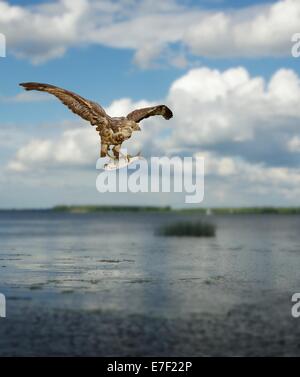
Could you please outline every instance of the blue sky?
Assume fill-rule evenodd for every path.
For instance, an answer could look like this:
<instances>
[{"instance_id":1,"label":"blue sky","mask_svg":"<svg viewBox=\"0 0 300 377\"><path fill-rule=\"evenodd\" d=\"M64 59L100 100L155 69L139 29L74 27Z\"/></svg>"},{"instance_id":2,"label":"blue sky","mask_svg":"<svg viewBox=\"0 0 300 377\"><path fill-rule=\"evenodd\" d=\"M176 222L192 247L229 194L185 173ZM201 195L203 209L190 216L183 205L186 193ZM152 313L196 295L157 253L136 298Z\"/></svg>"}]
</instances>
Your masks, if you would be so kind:
<instances>
[{"instance_id":1,"label":"blue sky","mask_svg":"<svg viewBox=\"0 0 300 377\"><path fill-rule=\"evenodd\" d=\"M170 155L180 149L181 155L203 154L207 160L206 191L203 206L262 205L298 205L300 175L299 163L300 143L299 133L300 113L295 109L300 91L300 60L291 56L291 35L300 32L300 4L295 0L267 1L237 1L223 0L177 2L173 0L157 2L154 10L149 0L132 1L88 0L20 1L0 1L0 30L7 38L7 58L0 58L0 107L1 165L0 178L1 188L0 207L45 207L65 203L114 203L151 204L155 203L181 205L182 197L174 195L158 197L154 195L100 195L95 189L95 163L98 156L99 140L87 123L77 118L56 100L44 95L26 96L17 83L29 81L46 82L70 89L98 102L115 115L120 115L141 104L165 102L176 110L171 126L158 119L145 122L145 134L135 141L147 155ZM69 151L67 146L61 159L56 158L65 141L70 139L76 148ZM194 136L192 141L186 136L190 131ZM78 149L78 155L73 158L71 154ZM168 143L161 142L170 134ZM38 154L35 141L41 146ZM148 131L152 124L155 134ZM63 184L67 176L69 185Z\"/></svg>"}]
</instances>

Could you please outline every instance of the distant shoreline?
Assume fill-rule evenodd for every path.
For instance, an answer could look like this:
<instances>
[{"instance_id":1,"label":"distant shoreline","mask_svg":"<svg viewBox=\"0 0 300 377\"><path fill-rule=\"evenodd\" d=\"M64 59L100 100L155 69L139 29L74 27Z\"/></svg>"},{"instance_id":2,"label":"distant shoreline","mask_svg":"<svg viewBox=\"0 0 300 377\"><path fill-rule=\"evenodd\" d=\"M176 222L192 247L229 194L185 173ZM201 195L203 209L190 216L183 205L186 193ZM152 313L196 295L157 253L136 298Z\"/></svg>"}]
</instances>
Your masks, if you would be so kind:
<instances>
[{"instance_id":1,"label":"distant shoreline","mask_svg":"<svg viewBox=\"0 0 300 377\"><path fill-rule=\"evenodd\" d=\"M220 215L259 214L269 214L288 215L293 214L297 215L300 214L300 207L226 207L204 208L187 208L189 209L182 208L178 209L167 206L163 207L151 206L108 206L86 205L72 205L68 206L62 205L61 205L46 209L0 209L0 212L10 212L14 211L19 212L49 212L83 214L109 212L128 212L135 213L139 212L170 213L195 214L212 215Z\"/></svg>"}]
</instances>

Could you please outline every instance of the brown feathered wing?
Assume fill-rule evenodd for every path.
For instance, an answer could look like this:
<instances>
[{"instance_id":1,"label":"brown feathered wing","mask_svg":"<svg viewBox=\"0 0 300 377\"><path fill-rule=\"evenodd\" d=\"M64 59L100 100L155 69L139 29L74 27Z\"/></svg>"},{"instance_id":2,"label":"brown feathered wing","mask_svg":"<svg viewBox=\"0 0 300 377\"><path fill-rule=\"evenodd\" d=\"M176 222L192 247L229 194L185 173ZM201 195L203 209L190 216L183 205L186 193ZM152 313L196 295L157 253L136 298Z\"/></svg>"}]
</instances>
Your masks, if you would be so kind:
<instances>
[{"instance_id":1,"label":"brown feathered wing","mask_svg":"<svg viewBox=\"0 0 300 377\"><path fill-rule=\"evenodd\" d=\"M106 113L104 109L98 104L89 100L85 99L77 94L72 92L52 85L32 82L27 83L21 83L20 86L24 87L27 91L34 90L40 91L47 92L55 96L74 113L78 115L84 119L88 121L94 126L94 125L106 127L108 125L108 121L109 117Z\"/></svg>"},{"instance_id":2,"label":"brown feathered wing","mask_svg":"<svg viewBox=\"0 0 300 377\"><path fill-rule=\"evenodd\" d=\"M127 119L132 120L138 123L139 122L144 119L153 116L160 115L164 117L165 119L169 119L173 117L173 113L172 112L167 106L163 105L159 105L157 106L149 107L135 110L127 115Z\"/></svg>"}]
</instances>

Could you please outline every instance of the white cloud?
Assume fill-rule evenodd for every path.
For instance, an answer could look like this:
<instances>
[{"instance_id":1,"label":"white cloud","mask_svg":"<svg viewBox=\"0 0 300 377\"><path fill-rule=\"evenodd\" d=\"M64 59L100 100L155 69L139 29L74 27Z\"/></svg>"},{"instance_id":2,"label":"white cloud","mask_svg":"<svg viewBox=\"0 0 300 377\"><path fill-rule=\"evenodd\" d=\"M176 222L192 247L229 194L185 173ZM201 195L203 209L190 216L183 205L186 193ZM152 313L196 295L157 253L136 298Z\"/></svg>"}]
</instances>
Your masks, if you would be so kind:
<instances>
[{"instance_id":1,"label":"white cloud","mask_svg":"<svg viewBox=\"0 0 300 377\"><path fill-rule=\"evenodd\" d=\"M21 92L14 96L10 97L0 97L0 101L2 102L15 103L37 102L42 102L51 100L53 99L49 96L45 96L45 94L37 92Z\"/></svg>"},{"instance_id":2,"label":"white cloud","mask_svg":"<svg viewBox=\"0 0 300 377\"><path fill-rule=\"evenodd\" d=\"M207 175L212 175L226 177L233 179L235 178L240 181L245 181L252 184L272 185L272 187L280 186L287 187L291 186L291 188L300 184L300 168L276 167L268 166L263 163L252 164L239 157L224 157L212 152L202 152L198 155L205 158L206 172Z\"/></svg>"},{"instance_id":3,"label":"white cloud","mask_svg":"<svg viewBox=\"0 0 300 377\"><path fill-rule=\"evenodd\" d=\"M245 206L260 205L272 205L279 206L284 204L289 205L295 205L300 194L300 167L280 167L268 166L264 163L250 163L239 157L224 157L216 153L210 152L202 152L198 155L205 157L206 190L206 194L212 201L213 205L241 205Z\"/></svg>"},{"instance_id":4,"label":"white cloud","mask_svg":"<svg viewBox=\"0 0 300 377\"><path fill-rule=\"evenodd\" d=\"M19 149L14 159L7 166L8 170L19 172L34 171L37 169L45 169L51 167L60 168L64 168L68 166L79 167L89 165L99 153L99 137L94 129L86 127L82 127L64 131L60 137L56 139L34 139Z\"/></svg>"},{"instance_id":5,"label":"white cloud","mask_svg":"<svg viewBox=\"0 0 300 377\"><path fill-rule=\"evenodd\" d=\"M152 152L169 153L184 151L190 151L195 152L209 148L218 151L221 146L229 142L231 146L236 145L241 156L245 157L243 149L250 146L253 150L253 157L257 157L256 145L262 142L267 142L270 148L280 137L282 148L286 150L286 143L289 143L289 150L296 149L298 126L300 119L300 79L292 70L279 69L267 83L262 77L251 77L244 67L236 67L223 72L206 68L191 69L188 73L173 82L165 101L172 109L175 117L169 122L157 117L148 119L142 122L143 129L142 133L134 133L134 137L126 144L135 144L139 148L143 147ZM79 128L67 129L60 138L66 155L70 154L69 162L88 161L92 154L85 156L84 151L90 151L95 142L96 135L92 133L92 128L88 130L83 125ZM112 102L106 110L112 116L126 115L134 109L153 105L155 103L143 100L135 102L128 98L124 98ZM57 157L60 141L53 141L53 146L48 150L44 144L47 159L57 161L67 161L66 157ZM26 154L32 159L41 160L36 152L30 153L27 150L16 157L26 159ZM268 140L259 140L262 134L268 134ZM35 149L35 141L29 148Z\"/></svg>"},{"instance_id":6,"label":"white cloud","mask_svg":"<svg viewBox=\"0 0 300 377\"><path fill-rule=\"evenodd\" d=\"M191 70L181 77L174 81L164 102L170 106L174 113L174 118L167 122L160 117L150 118L142 122L142 133L138 132L124 145L137 151L142 150L142 155L149 156L184 154L199 154L205 158L208 187L211 187L213 181L217 181L219 189L213 188L208 192L216 198L219 204L226 203L227 198L234 198L233 192L240 190L239 194L252 195L255 201L255 190L268 201L271 192L277 195L276 200L295 200L300 193L300 168L295 163L295 154L300 152L299 126L300 120L300 79L292 70L281 69L274 73L268 82L261 77L251 77L244 67L233 68L222 72L203 67ZM96 132L86 121L77 127L64 129L58 136L31 140L21 147L8 165L8 172L29 173L50 169L60 171L66 167L79 168L93 167L99 153L100 141ZM144 100L135 102L127 97L113 102L106 109L111 116L124 115L137 108L155 104Z\"/></svg>"},{"instance_id":7,"label":"white cloud","mask_svg":"<svg viewBox=\"0 0 300 377\"><path fill-rule=\"evenodd\" d=\"M288 141L287 146L289 151L295 153L300 153L300 137L298 136L294 136Z\"/></svg>"},{"instance_id":8,"label":"white cloud","mask_svg":"<svg viewBox=\"0 0 300 377\"><path fill-rule=\"evenodd\" d=\"M9 163L7 167L11 171L21 172L32 171L38 169L43 170L47 168L65 168L69 166L76 167L93 166L100 153L100 137L95 128L90 126L88 122L81 121L79 126L71 128L68 121L66 125L68 128L55 138L48 139L44 138L36 138L19 148L15 156ZM135 103L128 99L124 98L113 102L106 110L111 116L119 116L126 115L134 109L148 106L152 103L142 100ZM130 148L134 150L140 149L142 145L148 141L153 133L153 128L157 130L157 126L149 128L146 127L142 133L136 133L130 140ZM61 128L63 124L59 124L56 128ZM124 143L124 147L128 147L128 143Z\"/></svg>"},{"instance_id":9,"label":"white cloud","mask_svg":"<svg viewBox=\"0 0 300 377\"><path fill-rule=\"evenodd\" d=\"M201 55L217 57L230 56L275 56L290 55L291 46L290 41L292 35L299 29L300 19L300 2L297 0L282 0L272 4L249 8L245 10L225 13L225 12L212 13L197 24L192 24L185 34L184 40L191 48L194 53Z\"/></svg>"},{"instance_id":10,"label":"white cloud","mask_svg":"<svg viewBox=\"0 0 300 377\"><path fill-rule=\"evenodd\" d=\"M10 149L13 151L17 148L21 147L25 143L30 139L30 135L27 134L25 130L20 129L17 125L13 124L8 124L10 123L5 124L1 123L3 124L0 124L0 145L2 153L4 149Z\"/></svg>"},{"instance_id":11,"label":"white cloud","mask_svg":"<svg viewBox=\"0 0 300 377\"><path fill-rule=\"evenodd\" d=\"M284 132L287 136L294 132L300 121L300 79L292 70L279 69L273 76L268 83L261 77L250 77L249 73L242 66L222 72L205 68L193 69L173 83L167 99L176 115L173 135L169 141L169 147L194 148L201 148L209 146L214 146L221 143L253 143L254 153L258 134L264 132L269 134L269 144L279 132Z\"/></svg>"},{"instance_id":12,"label":"white cloud","mask_svg":"<svg viewBox=\"0 0 300 377\"><path fill-rule=\"evenodd\" d=\"M145 100L141 100L137 102L133 102L130 98L124 98L122 99L116 100L111 103L109 107L106 108L107 113L111 116L116 116L116 117L120 116L124 116L128 114L130 112L137 108L141 108L153 105L155 104Z\"/></svg>"},{"instance_id":13,"label":"white cloud","mask_svg":"<svg viewBox=\"0 0 300 377\"><path fill-rule=\"evenodd\" d=\"M61 57L70 47L97 44L117 48L133 49L134 53L134 61L144 68L151 66L151 62L162 56L171 64L180 65L185 64L186 57L176 50L175 45L185 45L194 55L215 57L248 56L254 57L269 56L290 56L291 44L291 36L299 31L300 17L300 2L296 0L284 0L237 10L209 11L194 7L183 6L174 0L153 3L146 0L115 1L109 0L57 0L36 6L22 5L13 5L0 0L0 29L7 37L8 49L17 56L28 59L35 63L41 63L50 59ZM173 54L166 53L172 47Z\"/></svg>"}]
</instances>

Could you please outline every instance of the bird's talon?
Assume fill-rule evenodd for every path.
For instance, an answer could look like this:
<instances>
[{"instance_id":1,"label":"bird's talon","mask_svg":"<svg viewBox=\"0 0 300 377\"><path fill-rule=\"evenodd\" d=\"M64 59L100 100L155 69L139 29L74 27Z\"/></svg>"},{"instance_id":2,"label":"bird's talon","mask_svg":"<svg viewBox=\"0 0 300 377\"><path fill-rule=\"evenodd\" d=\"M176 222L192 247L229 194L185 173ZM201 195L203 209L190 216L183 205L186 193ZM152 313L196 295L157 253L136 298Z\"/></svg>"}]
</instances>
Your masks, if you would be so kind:
<instances>
[{"instance_id":1,"label":"bird's talon","mask_svg":"<svg viewBox=\"0 0 300 377\"><path fill-rule=\"evenodd\" d=\"M117 160L117 157L113 155L112 155L108 152L107 151L107 156L109 156L113 161Z\"/></svg>"}]
</instances>

